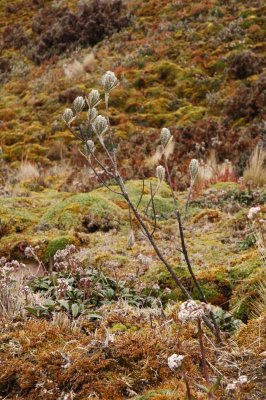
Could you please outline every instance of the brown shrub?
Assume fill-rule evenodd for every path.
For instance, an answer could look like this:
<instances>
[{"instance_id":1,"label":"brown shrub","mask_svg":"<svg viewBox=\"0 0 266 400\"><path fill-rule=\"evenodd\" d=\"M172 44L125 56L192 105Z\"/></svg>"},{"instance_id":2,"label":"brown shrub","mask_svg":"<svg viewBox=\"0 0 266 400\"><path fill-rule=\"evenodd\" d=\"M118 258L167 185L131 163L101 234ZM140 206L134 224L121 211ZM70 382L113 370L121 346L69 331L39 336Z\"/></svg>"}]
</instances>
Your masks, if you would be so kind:
<instances>
[{"instance_id":1,"label":"brown shrub","mask_svg":"<svg viewBox=\"0 0 266 400\"><path fill-rule=\"evenodd\" d=\"M258 116L262 118L266 116L266 75L262 74L257 81L249 83L245 85L240 86L237 90L235 95L229 98L226 103L224 109L224 114L229 120L233 120L241 118L246 118L247 122Z\"/></svg>"},{"instance_id":2,"label":"brown shrub","mask_svg":"<svg viewBox=\"0 0 266 400\"><path fill-rule=\"evenodd\" d=\"M252 75L260 73L262 68L262 64L261 60L258 56L253 53L249 51L244 51L244 52L232 55L232 56L229 60L229 74L235 79L244 79Z\"/></svg>"},{"instance_id":3,"label":"brown shrub","mask_svg":"<svg viewBox=\"0 0 266 400\"><path fill-rule=\"evenodd\" d=\"M2 42L0 47L5 48L11 48L20 49L20 48L28 43L28 39L21 25L17 24L13 24L15 25L10 25L5 28L2 35Z\"/></svg>"},{"instance_id":4,"label":"brown shrub","mask_svg":"<svg viewBox=\"0 0 266 400\"><path fill-rule=\"evenodd\" d=\"M35 47L31 55L32 60L38 64L44 60L64 52L79 45L83 46L94 45L106 37L121 29L128 24L129 20L125 13L125 9L121 0L94 0L89 3L84 3L80 4L77 13L71 11L66 7L58 7L52 10L49 6L42 9L37 17L33 20L32 27L33 32L36 34Z\"/></svg>"}]
</instances>

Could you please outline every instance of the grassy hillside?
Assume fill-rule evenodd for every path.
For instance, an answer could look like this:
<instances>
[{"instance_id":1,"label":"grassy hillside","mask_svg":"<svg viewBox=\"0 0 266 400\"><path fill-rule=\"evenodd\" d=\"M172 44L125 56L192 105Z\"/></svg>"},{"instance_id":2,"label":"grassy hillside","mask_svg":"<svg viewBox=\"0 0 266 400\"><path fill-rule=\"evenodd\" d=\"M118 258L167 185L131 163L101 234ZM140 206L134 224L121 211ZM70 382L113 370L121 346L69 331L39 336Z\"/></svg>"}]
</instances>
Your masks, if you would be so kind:
<instances>
[{"instance_id":1,"label":"grassy hillside","mask_svg":"<svg viewBox=\"0 0 266 400\"><path fill-rule=\"evenodd\" d=\"M83 39L82 21L89 20L90 10L86 12L74 2L29 1L1 2L0 10L2 38L1 67L1 139L4 158L16 164L22 157L48 165L55 159L60 157L60 142L64 152L68 153L74 142L62 124L60 115L64 108L70 105L77 94L85 94L98 83L104 70L113 70L121 80L120 88L116 90L111 102L112 123L122 139L121 152L128 168L127 174L132 178L138 171L138 164L154 151L158 129L164 126L172 127L177 144L175 153L170 162L185 161L187 154L206 158L214 147L220 161L226 158L236 161L238 172L242 171L247 159L247 155L259 139L266 139L263 118L265 114L265 7L261 1L222 2L218 1L127 1L125 10L121 10L120 20L115 19L117 25L102 33L107 35L117 29L121 31L95 45L102 37L98 26L98 37L89 33ZM92 15L104 24L112 25L110 16L92 11ZM80 39L73 27L73 18L79 26ZM69 13L70 17L63 19L64 14ZM57 152L51 149L57 143ZM151 174L148 165L145 172Z\"/></svg>"}]
</instances>

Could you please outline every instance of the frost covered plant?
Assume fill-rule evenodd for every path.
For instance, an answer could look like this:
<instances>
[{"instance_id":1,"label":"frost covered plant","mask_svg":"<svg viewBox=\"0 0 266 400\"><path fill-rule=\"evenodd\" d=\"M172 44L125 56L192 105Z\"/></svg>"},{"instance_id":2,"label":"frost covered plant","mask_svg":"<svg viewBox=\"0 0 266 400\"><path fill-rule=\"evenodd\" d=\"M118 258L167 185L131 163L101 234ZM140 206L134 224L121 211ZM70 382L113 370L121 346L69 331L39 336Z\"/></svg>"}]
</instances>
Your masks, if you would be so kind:
<instances>
[{"instance_id":1,"label":"frost covered plant","mask_svg":"<svg viewBox=\"0 0 266 400\"><path fill-rule=\"evenodd\" d=\"M160 183L164 180L165 176L165 168L163 166L159 165L158 167L157 165L156 171L156 175Z\"/></svg>"},{"instance_id":2,"label":"frost covered plant","mask_svg":"<svg viewBox=\"0 0 266 400\"><path fill-rule=\"evenodd\" d=\"M81 271L82 269L81 263L75 255L75 254L77 250L75 246L73 245L67 245L65 249L57 251L54 256L54 262L53 266L56 271L62 271L69 272L72 274Z\"/></svg>"},{"instance_id":3,"label":"frost covered plant","mask_svg":"<svg viewBox=\"0 0 266 400\"><path fill-rule=\"evenodd\" d=\"M199 161L196 159L192 159L190 162L189 166L190 180L190 185L187 200L185 210L185 215L186 217L189 205L189 204L195 182L198 174L199 168Z\"/></svg>"},{"instance_id":4,"label":"frost covered plant","mask_svg":"<svg viewBox=\"0 0 266 400\"><path fill-rule=\"evenodd\" d=\"M161 137L160 135L162 145L164 149L166 148L173 138L173 136L171 134L170 130L167 128L162 128L161 133Z\"/></svg>"},{"instance_id":5,"label":"frost covered plant","mask_svg":"<svg viewBox=\"0 0 266 400\"><path fill-rule=\"evenodd\" d=\"M16 274L20 275L22 270L25 268L25 264L18 262L20 261L14 260L9 261L3 256L0 260L0 316L4 315L8 317L14 315L15 311L19 311L21 304L21 294L20 294L22 282L19 278L15 279Z\"/></svg>"},{"instance_id":6,"label":"frost covered plant","mask_svg":"<svg viewBox=\"0 0 266 400\"><path fill-rule=\"evenodd\" d=\"M119 84L118 80L115 75L112 71L107 71L103 77L102 78L102 84L104 88L105 93L110 93L110 91L114 89Z\"/></svg>"},{"instance_id":7,"label":"frost covered plant","mask_svg":"<svg viewBox=\"0 0 266 400\"><path fill-rule=\"evenodd\" d=\"M195 182L195 180L198 174L199 166L199 161L196 159L192 159L190 162L189 166L189 170L191 178L191 181L194 182Z\"/></svg>"},{"instance_id":8,"label":"frost covered plant","mask_svg":"<svg viewBox=\"0 0 266 400\"><path fill-rule=\"evenodd\" d=\"M93 141L94 140L88 140L86 143L86 147L89 154L91 154L95 152L95 145Z\"/></svg>"},{"instance_id":9,"label":"frost covered plant","mask_svg":"<svg viewBox=\"0 0 266 400\"><path fill-rule=\"evenodd\" d=\"M175 272L173 267L157 243L154 237L154 233L157 229L156 220L156 209L154 199L163 181L167 179L171 189L173 200L174 198L175 215L177 220L181 246L178 249L183 255L192 279L200 294L204 303L208 303L193 271L191 263L188 256L182 222L177 200L175 196L171 182L171 178L167 162L167 156L166 149L172 138L171 131L167 128L162 129L160 135L164 158L164 165L159 165L156 169L157 185L155 189L150 185L150 198L144 210L145 216L139 210L139 206L143 199L145 187L145 182L143 182L143 186L138 203L135 205L129 195L123 178L120 171L117 159L116 148L114 144L114 133L110 126L109 115L109 104L108 106L110 92L116 88L119 83L117 78L113 72L107 71L102 78L102 84L104 89L105 115L97 115L96 108L101 99L98 91L94 89L84 98L85 102L88 107L87 117L84 124L80 122L80 118L76 118L78 112L75 104L79 104L78 110L83 109L84 102L79 98L74 102L75 113L71 114L68 109L64 111L63 119L74 137L80 140L85 150L85 152L80 149L80 153L86 158L98 181L110 191L115 194L122 197L126 203L129 211L130 229L128 240L128 248L131 248L135 242L135 237L132 227L132 220L134 217L142 232L146 237L150 243L159 259L164 265L183 294L188 300L192 299L191 295ZM204 314L202 318L205 324L215 333L217 340L221 340L218 326L213 315L210 313L211 320ZM193 186L197 174L198 166L198 160L192 160L189 168L191 176L191 187ZM99 146L105 156L105 161L101 162L101 152L97 152ZM150 207L152 210L151 217L146 214ZM110 181L116 183L116 187L108 185Z\"/></svg>"},{"instance_id":10,"label":"frost covered plant","mask_svg":"<svg viewBox=\"0 0 266 400\"><path fill-rule=\"evenodd\" d=\"M72 110L73 109L67 108L64 112L62 117L64 122L68 125L72 122L74 118L74 114Z\"/></svg>"},{"instance_id":11,"label":"frost covered plant","mask_svg":"<svg viewBox=\"0 0 266 400\"><path fill-rule=\"evenodd\" d=\"M92 125L93 130L99 138L101 136L107 131L108 127L108 123L106 118L100 115L98 116L97 116L92 124Z\"/></svg>"},{"instance_id":12,"label":"frost covered plant","mask_svg":"<svg viewBox=\"0 0 266 400\"><path fill-rule=\"evenodd\" d=\"M78 113L82 111L85 105L85 101L82 96L78 96L74 101L73 104L75 111Z\"/></svg>"},{"instance_id":13,"label":"frost covered plant","mask_svg":"<svg viewBox=\"0 0 266 400\"><path fill-rule=\"evenodd\" d=\"M91 109L95 109L95 107L99 104L101 100L100 99L100 94L98 90L93 89L89 94L87 98L87 103L89 108L89 112Z\"/></svg>"},{"instance_id":14,"label":"frost covered plant","mask_svg":"<svg viewBox=\"0 0 266 400\"><path fill-rule=\"evenodd\" d=\"M206 357L206 352L203 339L202 323L202 319L205 317L205 313L210 312L210 306L205 303L199 303L193 300L189 300L181 304L180 309L178 314L178 318L183 325L189 322L196 322L198 327L198 335L201 357L201 363L203 374L205 378L206 382L206 389L208 394L208 398L211 398L210 390L211 390L210 386L210 382L208 369Z\"/></svg>"}]
</instances>

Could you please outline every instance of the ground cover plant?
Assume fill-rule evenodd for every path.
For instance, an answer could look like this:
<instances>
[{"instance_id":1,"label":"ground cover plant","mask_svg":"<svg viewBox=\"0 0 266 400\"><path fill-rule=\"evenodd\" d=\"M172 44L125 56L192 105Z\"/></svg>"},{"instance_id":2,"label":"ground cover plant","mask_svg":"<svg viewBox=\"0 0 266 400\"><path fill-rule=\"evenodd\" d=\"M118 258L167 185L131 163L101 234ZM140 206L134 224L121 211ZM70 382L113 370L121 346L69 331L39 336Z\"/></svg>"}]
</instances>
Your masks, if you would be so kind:
<instances>
[{"instance_id":1,"label":"ground cover plant","mask_svg":"<svg viewBox=\"0 0 266 400\"><path fill-rule=\"evenodd\" d=\"M0 399L119 399L262 400L265 396L265 347L266 343L265 296L266 237L265 76L265 7L262 1L185 1L181 0L111 1L3 0L0 5L0 126Z\"/></svg>"}]
</instances>

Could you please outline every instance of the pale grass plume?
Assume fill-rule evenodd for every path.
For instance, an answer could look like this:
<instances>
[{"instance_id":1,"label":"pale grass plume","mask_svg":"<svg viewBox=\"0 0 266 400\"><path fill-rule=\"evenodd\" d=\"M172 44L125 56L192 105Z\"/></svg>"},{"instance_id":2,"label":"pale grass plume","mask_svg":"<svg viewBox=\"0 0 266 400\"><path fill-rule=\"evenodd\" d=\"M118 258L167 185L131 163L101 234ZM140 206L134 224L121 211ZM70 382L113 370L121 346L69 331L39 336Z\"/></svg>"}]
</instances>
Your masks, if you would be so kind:
<instances>
[{"instance_id":1,"label":"pale grass plume","mask_svg":"<svg viewBox=\"0 0 266 400\"><path fill-rule=\"evenodd\" d=\"M205 163L200 163L197 176L195 182L198 184L203 184L212 180L216 178L217 180L226 174L233 176L234 172L234 168L231 162L227 160L219 164L217 161L215 149L212 149L208 158Z\"/></svg>"},{"instance_id":2,"label":"pale grass plume","mask_svg":"<svg viewBox=\"0 0 266 400\"><path fill-rule=\"evenodd\" d=\"M163 153L162 146L158 146L155 152L152 156L147 158L145 161L146 166L152 168L156 165L158 165L160 161L163 156ZM167 159L173 154L175 147L175 143L172 139L167 145L164 150L166 159Z\"/></svg>"},{"instance_id":3,"label":"pale grass plume","mask_svg":"<svg viewBox=\"0 0 266 400\"><path fill-rule=\"evenodd\" d=\"M22 161L19 167L17 176L19 181L28 181L36 179L40 177L40 174L38 169L36 165L28 161Z\"/></svg>"},{"instance_id":4,"label":"pale grass plume","mask_svg":"<svg viewBox=\"0 0 266 400\"><path fill-rule=\"evenodd\" d=\"M258 144L254 150L251 155L247 166L244 172L243 176L244 180L246 183L250 182L254 185L257 186L261 186L266 185L266 150L262 145Z\"/></svg>"},{"instance_id":5,"label":"pale grass plume","mask_svg":"<svg viewBox=\"0 0 266 400\"><path fill-rule=\"evenodd\" d=\"M258 318L265 314L266 312L266 283L263 281L259 282L256 289L256 299L252 302L251 307L251 314L253 318Z\"/></svg>"},{"instance_id":6,"label":"pale grass plume","mask_svg":"<svg viewBox=\"0 0 266 400\"><path fill-rule=\"evenodd\" d=\"M80 61L76 59L73 61L69 63L65 63L63 66L63 70L65 75L67 79L71 80L76 78L87 73L91 73L94 71L96 62L94 54L92 52L88 54Z\"/></svg>"}]
</instances>

